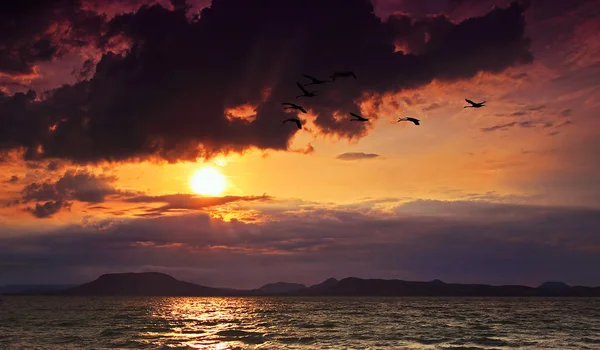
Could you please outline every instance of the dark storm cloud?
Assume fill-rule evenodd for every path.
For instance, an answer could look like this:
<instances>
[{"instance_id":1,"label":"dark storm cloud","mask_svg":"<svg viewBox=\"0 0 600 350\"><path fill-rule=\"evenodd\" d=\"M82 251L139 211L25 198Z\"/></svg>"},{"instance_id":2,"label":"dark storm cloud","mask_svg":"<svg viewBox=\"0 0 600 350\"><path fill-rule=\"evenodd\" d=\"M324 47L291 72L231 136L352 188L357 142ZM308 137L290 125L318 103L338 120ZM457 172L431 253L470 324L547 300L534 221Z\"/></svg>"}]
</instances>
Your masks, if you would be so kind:
<instances>
[{"instance_id":1,"label":"dark storm cloud","mask_svg":"<svg viewBox=\"0 0 600 350\"><path fill-rule=\"evenodd\" d=\"M95 13L80 10L80 1L74 0L20 0L16 1L0 1L0 72L12 75L31 74L36 63L46 61L59 57L74 48L87 46L100 31L101 27L104 23L104 19Z\"/></svg>"},{"instance_id":2,"label":"dark storm cloud","mask_svg":"<svg viewBox=\"0 0 600 350\"><path fill-rule=\"evenodd\" d=\"M429 0L425 1L419 0L372 0L379 13L383 15L396 12L407 13L417 17L422 17L428 15L432 15L442 13L448 14L465 4L471 4L477 1L475 0Z\"/></svg>"},{"instance_id":3,"label":"dark storm cloud","mask_svg":"<svg viewBox=\"0 0 600 350\"><path fill-rule=\"evenodd\" d=\"M336 158L342 160L354 160L373 159L378 157L381 155L377 154L360 152L346 152L348 153L343 153L337 156Z\"/></svg>"},{"instance_id":4,"label":"dark storm cloud","mask_svg":"<svg viewBox=\"0 0 600 350\"><path fill-rule=\"evenodd\" d=\"M99 223L94 227L72 227L49 234L0 238L0 266L12 266L0 276L0 283L41 281L49 275L66 282L91 280L104 272L152 270L168 271L182 278L211 285L252 287L279 280L307 283L314 283L329 277L345 277L349 276L422 280L440 278L446 281L492 283L538 283L548 280L560 280L574 284L600 285L596 268L600 262L600 211L594 210L488 203L481 201L465 202L418 201L397 207L394 215L368 215L369 211L362 209L327 208L290 212L285 208L269 210L269 222L252 224L236 221L226 222L201 214Z\"/></svg>"},{"instance_id":5,"label":"dark storm cloud","mask_svg":"<svg viewBox=\"0 0 600 350\"><path fill-rule=\"evenodd\" d=\"M159 157L171 161L214 155L220 152L241 151L251 147L263 149L287 149L295 128L282 128L278 118L282 117L281 102L293 99L299 92L294 83L303 73L325 78L335 70L355 70L360 80L341 80L330 86L314 88L322 91L324 95L301 102L318 114L315 124L320 132L346 138L356 138L366 135L368 125L335 119L334 113L360 109L354 104L366 93L383 93L427 84L433 79L452 80L470 77L480 71L498 72L512 65L532 62L528 41L524 36L524 7L516 3L506 8L496 8L486 15L455 24L442 15L413 22L405 16L395 16L384 22L374 15L371 3L363 0L308 0L276 1L214 0L211 8L204 9L199 20L190 22L182 9L171 11L160 6L142 7L136 12L114 17L106 26L106 33L92 32L98 39L98 46L124 35L132 42L128 54L106 53L98 63L91 79L50 91L42 101L27 100L22 96L14 96L0 104L0 113L9 129L0 129L0 149L26 147L25 159L62 158L81 163ZM259 105L255 120L228 118L224 110L245 103ZM394 51L394 43L411 38L425 29L429 39L412 40L419 48L416 56ZM87 65L84 74L92 74Z\"/></svg>"},{"instance_id":6,"label":"dark storm cloud","mask_svg":"<svg viewBox=\"0 0 600 350\"><path fill-rule=\"evenodd\" d=\"M512 0L429 0L425 1L421 0L372 0L381 14L392 13L397 11L417 16L433 15L442 13L456 17L462 17L464 12L475 13L497 6L504 6L510 3ZM531 8L531 14L538 21L551 19L562 16L566 13L571 13L584 5L594 2L598 0L581 0L559 1L535 0L521 0L521 2L529 4Z\"/></svg>"}]
</instances>

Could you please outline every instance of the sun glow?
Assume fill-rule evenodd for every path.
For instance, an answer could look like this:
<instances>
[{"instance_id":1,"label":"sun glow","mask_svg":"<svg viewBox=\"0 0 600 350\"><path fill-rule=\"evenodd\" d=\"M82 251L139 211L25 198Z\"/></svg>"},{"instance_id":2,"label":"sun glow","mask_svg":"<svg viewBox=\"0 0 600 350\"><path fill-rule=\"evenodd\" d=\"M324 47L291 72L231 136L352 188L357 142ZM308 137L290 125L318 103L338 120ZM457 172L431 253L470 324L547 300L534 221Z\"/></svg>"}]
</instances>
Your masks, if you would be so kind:
<instances>
[{"instance_id":1,"label":"sun glow","mask_svg":"<svg viewBox=\"0 0 600 350\"><path fill-rule=\"evenodd\" d=\"M228 183L226 177L213 167L207 166L201 168L194 172L190 179L190 186L193 192L200 195L217 196L223 193L227 187Z\"/></svg>"}]
</instances>

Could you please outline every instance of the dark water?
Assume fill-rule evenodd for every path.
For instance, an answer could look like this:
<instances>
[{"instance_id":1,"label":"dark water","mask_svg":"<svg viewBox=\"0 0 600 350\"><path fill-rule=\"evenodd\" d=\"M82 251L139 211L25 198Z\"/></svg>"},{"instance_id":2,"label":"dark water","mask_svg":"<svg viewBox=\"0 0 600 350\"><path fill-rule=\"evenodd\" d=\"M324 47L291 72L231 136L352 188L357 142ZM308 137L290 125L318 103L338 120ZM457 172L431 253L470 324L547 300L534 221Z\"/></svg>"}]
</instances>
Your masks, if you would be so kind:
<instances>
[{"instance_id":1,"label":"dark water","mask_svg":"<svg viewBox=\"0 0 600 350\"><path fill-rule=\"evenodd\" d=\"M600 299L484 298L218 298L14 297L2 296L0 303L0 349L101 349L105 348L170 349L484 349L600 349Z\"/></svg>"}]
</instances>

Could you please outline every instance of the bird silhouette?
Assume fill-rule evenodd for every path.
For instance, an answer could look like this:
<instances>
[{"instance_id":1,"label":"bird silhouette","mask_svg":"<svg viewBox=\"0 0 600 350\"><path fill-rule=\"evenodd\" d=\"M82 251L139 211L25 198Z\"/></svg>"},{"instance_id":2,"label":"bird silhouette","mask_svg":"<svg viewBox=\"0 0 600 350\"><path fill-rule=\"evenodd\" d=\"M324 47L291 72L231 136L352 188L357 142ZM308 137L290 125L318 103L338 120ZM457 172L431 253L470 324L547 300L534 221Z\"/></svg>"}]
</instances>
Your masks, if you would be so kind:
<instances>
[{"instance_id":1,"label":"bird silhouette","mask_svg":"<svg viewBox=\"0 0 600 350\"><path fill-rule=\"evenodd\" d=\"M402 118L399 118L398 122L404 121L408 121L413 122L416 126L420 125L420 123L419 119L414 118L410 117L406 117Z\"/></svg>"},{"instance_id":2,"label":"bird silhouette","mask_svg":"<svg viewBox=\"0 0 600 350\"><path fill-rule=\"evenodd\" d=\"M485 107L485 105L483 105L487 102L485 101L478 103L472 101L468 99L465 99L465 101L472 105L462 107L465 108L478 108Z\"/></svg>"},{"instance_id":3,"label":"bird silhouette","mask_svg":"<svg viewBox=\"0 0 600 350\"><path fill-rule=\"evenodd\" d=\"M304 86L313 85L323 84L328 82L332 82L329 80L321 80L305 74L302 75L307 78L312 81L311 82L306 84L304 84Z\"/></svg>"},{"instance_id":4,"label":"bird silhouette","mask_svg":"<svg viewBox=\"0 0 600 350\"><path fill-rule=\"evenodd\" d=\"M302 129L302 125L300 120L297 118L288 118L281 123L284 124L287 122L293 122L297 125L298 129Z\"/></svg>"},{"instance_id":5,"label":"bird silhouette","mask_svg":"<svg viewBox=\"0 0 600 350\"><path fill-rule=\"evenodd\" d=\"M303 87L299 82L297 82L297 86L302 90L304 94L296 96L296 98L303 97L313 97L318 95L318 91L310 92Z\"/></svg>"},{"instance_id":6,"label":"bird silhouette","mask_svg":"<svg viewBox=\"0 0 600 350\"><path fill-rule=\"evenodd\" d=\"M335 81L337 79L335 78L344 77L353 77L354 79L358 79L357 78L354 72L350 71L336 71L329 77L333 80L331 81Z\"/></svg>"},{"instance_id":7,"label":"bird silhouette","mask_svg":"<svg viewBox=\"0 0 600 350\"><path fill-rule=\"evenodd\" d=\"M368 118L365 118L361 116L351 112L349 113L356 119L350 119L350 121L356 121L365 122L369 120Z\"/></svg>"},{"instance_id":8,"label":"bird silhouette","mask_svg":"<svg viewBox=\"0 0 600 350\"><path fill-rule=\"evenodd\" d=\"M282 103L282 105L284 105L288 106L283 109L295 109L299 110L304 113L308 113L307 112L302 106L292 103Z\"/></svg>"}]
</instances>

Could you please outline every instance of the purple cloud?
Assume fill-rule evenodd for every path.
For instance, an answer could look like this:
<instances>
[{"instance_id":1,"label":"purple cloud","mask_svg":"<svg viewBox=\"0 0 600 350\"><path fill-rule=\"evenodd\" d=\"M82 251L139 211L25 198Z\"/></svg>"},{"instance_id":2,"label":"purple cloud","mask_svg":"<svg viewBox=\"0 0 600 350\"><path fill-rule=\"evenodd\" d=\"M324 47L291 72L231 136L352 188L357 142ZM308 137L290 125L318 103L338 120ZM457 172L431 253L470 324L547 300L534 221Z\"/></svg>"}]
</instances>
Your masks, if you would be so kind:
<instances>
[{"instance_id":1,"label":"purple cloud","mask_svg":"<svg viewBox=\"0 0 600 350\"><path fill-rule=\"evenodd\" d=\"M394 214L349 208L316 208L299 212L279 208L268 211L269 222L247 223L235 220L227 222L201 214L108 222L87 227L71 227L47 234L0 238L0 264L13 267L1 276L0 284L28 281L49 282L45 276L51 275L54 281L81 282L94 278L101 272L156 270L168 272L180 278L208 285L242 287L255 287L264 283L281 280L311 284L332 276L337 278L350 276L428 280L436 278L454 282L509 283L535 284L547 280L563 280L570 284L600 285L596 269L600 259L600 223L598 210L501 204L480 201L468 202L417 201L397 206Z\"/></svg>"}]
</instances>

